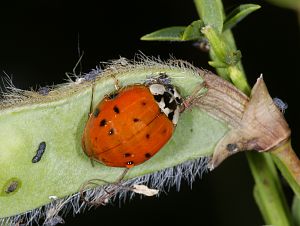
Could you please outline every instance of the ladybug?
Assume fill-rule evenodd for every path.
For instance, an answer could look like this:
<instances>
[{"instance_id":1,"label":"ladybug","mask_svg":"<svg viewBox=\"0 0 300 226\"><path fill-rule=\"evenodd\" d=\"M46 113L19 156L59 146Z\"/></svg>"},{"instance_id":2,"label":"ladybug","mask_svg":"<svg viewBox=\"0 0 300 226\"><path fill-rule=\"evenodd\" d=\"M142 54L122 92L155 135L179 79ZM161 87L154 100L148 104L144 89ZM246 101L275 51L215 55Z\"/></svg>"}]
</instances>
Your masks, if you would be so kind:
<instances>
[{"instance_id":1,"label":"ladybug","mask_svg":"<svg viewBox=\"0 0 300 226\"><path fill-rule=\"evenodd\" d=\"M112 167L124 167L129 169L146 161L156 154L169 140L174 132L179 116L183 101L175 87L171 84L170 79L167 75L162 73L157 76L149 79L143 84L135 84L124 87L106 96L99 103L90 115L85 127L82 138L82 147L84 151L91 159Z\"/></svg>"}]
</instances>

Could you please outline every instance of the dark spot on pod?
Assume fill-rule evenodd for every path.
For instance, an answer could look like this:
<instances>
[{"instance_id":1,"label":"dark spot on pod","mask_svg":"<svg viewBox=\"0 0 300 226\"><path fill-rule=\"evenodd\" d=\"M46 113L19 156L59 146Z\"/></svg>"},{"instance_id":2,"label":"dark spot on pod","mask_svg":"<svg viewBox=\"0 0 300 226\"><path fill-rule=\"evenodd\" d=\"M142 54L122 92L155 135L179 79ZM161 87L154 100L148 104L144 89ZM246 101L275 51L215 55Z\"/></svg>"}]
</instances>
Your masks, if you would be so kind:
<instances>
[{"instance_id":1,"label":"dark spot on pod","mask_svg":"<svg viewBox=\"0 0 300 226\"><path fill-rule=\"evenodd\" d=\"M146 102L142 101L144 102L141 102L141 105L144 106L146 105Z\"/></svg>"},{"instance_id":2,"label":"dark spot on pod","mask_svg":"<svg viewBox=\"0 0 300 226\"><path fill-rule=\"evenodd\" d=\"M137 118L135 118L134 117L133 122L137 122L141 120Z\"/></svg>"},{"instance_id":3,"label":"dark spot on pod","mask_svg":"<svg viewBox=\"0 0 300 226\"><path fill-rule=\"evenodd\" d=\"M169 120L171 120L172 121L174 116L174 112L170 112L168 115Z\"/></svg>"},{"instance_id":4,"label":"dark spot on pod","mask_svg":"<svg viewBox=\"0 0 300 226\"><path fill-rule=\"evenodd\" d=\"M120 112L119 108L116 106L115 105L113 109L115 113L119 114Z\"/></svg>"},{"instance_id":5,"label":"dark spot on pod","mask_svg":"<svg viewBox=\"0 0 300 226\"><path fill-rule=\"evenodd\" d=\"M106 121L105 119L104 119L100 121L100 125L101 127L105 126L107 122Z\"/></svg>"},{"instance_id":6,"label":"dark spot on pod","mask_svg":"<svg viewBox=\"0 0 300 226\"><path fill-rule=\"evenodd\" d=\"M117 97L119 93L118 92L114 92L110 94L106 97L109 99L113 99Z\"/></svg>"},{"instance_id":7,"label":"dark spot on pod","mask_svg":"<svg viewBox=\"0 0 300 226\"><path fill-rule=\"evenodd\" d=\"M151 154L150 153L146 153L145 156L146 158L150 158L151 156Z\"/></svg>"},{"instance_id":8,"label":"dark spot on pod","mask_svg":"<svg viewBox=\"0 0 300 226\"><path fill-rule=\"evenodd\" d=\"M16 181L11 181L11 182L6 189L5 192L6 193L8 194L13 192L17 189L18 185L18 182Z\"/></svg>"},{"instance_id":9,"label":"dark spot on pod","mask_svg":"<svg viewBox=\"0 0 300 226\"><path fill-rule=\"evenodd\" d=\"M97 117L98 116L100 111L98 110L100 109L96 108L93 113L94 117Z\"/></svg>"},{"instance_id":10,"label":"dark spot on pod","mask_svg":"<svg viewBox=\"0 0 300 226\"><path fill-rule=\"evenodd\" d=\"M129 153L125 153L124 156L127 157L131 157L131 154Z\"/></svg>"},{"instance_id":11,"label":"dark spot on pod","mask_svg":"<svg viewBox=\"0 0 300 226\"><path fill-rule=\"evenodd\" d=\"M158 102L160 102L163 97L163 95L159 95L161 94L157 95L154 95L154 99Z\"/></svg>"},{"instance_id":12,"label":"dark spot on pod","mask_svg":"<svg viewBox=\"0 0 300 226\"><path fill-rule=\"evenodd\" d=\"M36 155L33 157L32 162L32 163L36 163L40 161L43 155L46 148L46 144L44 141L40 143L38 148L36 152Z\"/></svg>"},{"instance_id":13,"label":"dark spot on pod","mask_svg":"<svg viewBox=\"0 0 300 226\"><path fill-rule=\"evenodd\" d=\"M129 161L125 164L129 165L133 165L135 163L133 161Z\"/></svg>"},{"instance_id":14,"label":"dark spot on pod","mask_svg":"<svg viewBox=\"0 0 300 226\"><path fill-rule=\"evenodd\" d=\"M146 138L149 139L150 138L150 134L146 134Z\"/></svg>"},{"instance_id":15,"label":"dark spot on pod","mask_svg":"<svg viewBox=\"0 0 300 226\"><path fill-rule=\"evenodd\" d=\"M7 181L5 182L3 187L2 188L1 190L0 188L0 197L3 196L9 196L14 194L18 191L22 184L21 180L17 178L13 177L14 178L11 178Z\"/></svg>"},{"instance_id":16,"label":"dark spot on pod","mask_svg":"<svg viewBox=\"0 0 300 226\"><path fill-rule=\"evenodd\" d=\"M237 151L238 149L238 148L237 144L227 144L226 149L230 152Z\"/></svg>"},{"instance_id":17,"label":"dark spot on pod","mask_svg":"<svg viewBox=\"0 0 300 226\"><path fill-rule=\"evenodd\" d=\"M193 132L193 128L192 129L191 127L190 132Z\"/></svg>"},{"instance_id":18,"label":"dark spot on pod","mask_svg":"<svg viewBox=\"0 0 300 226\"><path fill-rule=\"evenodd\" d=\"M109 135L113 135L114 134L114 130L115 129L111 128L108 133Z\"/></svg>"}]
</instances>

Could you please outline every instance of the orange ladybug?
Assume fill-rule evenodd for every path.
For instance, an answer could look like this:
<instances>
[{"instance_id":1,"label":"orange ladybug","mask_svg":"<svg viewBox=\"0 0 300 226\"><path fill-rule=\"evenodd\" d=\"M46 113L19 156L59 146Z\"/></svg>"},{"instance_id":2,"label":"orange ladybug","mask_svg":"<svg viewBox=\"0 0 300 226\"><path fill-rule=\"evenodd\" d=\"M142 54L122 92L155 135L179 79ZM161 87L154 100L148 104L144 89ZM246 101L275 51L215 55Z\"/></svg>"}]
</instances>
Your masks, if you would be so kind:
<instances>
[{"instance_id":1,"label":"orange ladybug","mask_svg":"<svg viewBox=\"0 0 300 226\"><path fill-rule=\"evenodd\" d=\"M113 167L123 167L130 168L144 162L149 159L159 151L168 141L171 137L177 124L182 104L182 98L174 86L171 84L170 79L166 74L161 73L159 76L149 79L143 84L129 85L107 96L99 103L91 114L87 122L82 138L82 147L84 151L91 159Z\"/></svg>"}]
</instances>

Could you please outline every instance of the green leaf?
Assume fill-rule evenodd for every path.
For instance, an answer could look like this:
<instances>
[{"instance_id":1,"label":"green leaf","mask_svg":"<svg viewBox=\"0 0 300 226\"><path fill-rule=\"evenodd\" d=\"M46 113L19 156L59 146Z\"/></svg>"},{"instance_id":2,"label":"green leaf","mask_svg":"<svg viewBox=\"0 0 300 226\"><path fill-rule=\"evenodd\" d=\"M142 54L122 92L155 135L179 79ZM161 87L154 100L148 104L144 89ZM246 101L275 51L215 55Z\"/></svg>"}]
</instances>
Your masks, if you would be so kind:
<instances>
[{"instance_id":1,"label":"green leaf","mask_svg":"<svg viewBox=\"0 0 300 226\"><path fill-rule=\"evenodd\" d=\"M208 64L213 67L216 68L226 68L229 66L225 64L225 63L217 61L208 61Z\"/></svg>"},{"instance_id":2,"label":"green leaf","mask_svg":"<svg viewBox=\"0 0 300 226\"><path fill-rule=\"evenodd\" d=\"M223 8L221 0L194 0L200 19L202 19L205 25L209 25L215 28L218 33L221 33L223 29L224 16L223 12Z\"/></svg>"},{"instance_id":3,"label":"green leaf","mask_svg":"<svg viewBox=\"0 0 300 226\"><path fill-rule=\"evenodd\" d=\"M203 34L201 32L202 27L204 27L204 24L202 20L198 20L193 22L188 26L187 26L183 33L182 40L187 41L194 40L198 40L203 37Z\"/></svg>"},{"instance_id":4,"label":"green leaf","mask_svg":"<svg viewBox=\"0 0 300 226\"><path fill-rule=\"evenodd\" d=\"M292 213L295 226L300 226L300 199L296 194L293 199L292 208Z\"/></svg>"},{"instance_id":5,"label":"green leaf","mask_svg":"<svg viewBox=\"0 0 300 226\"><path fill-rule=\"evenodd\" d=\"M182 38L186 28L185 26L174 26L172 27L164 28L153 32L145 35L142 38L141 36L141 40L146 41L182 41Z\"/></svg>"},{"instance_id":6,"label":"green leaf","mask_svg":"<svg viewBox=\"0 0 300 226\"><path fill-rule=\"evenodd\" d=\"M199 40L204 35L201 33L201 29L204 25L203 21L199 20L192 22L191 24L186 27L182 26L175 26L161 29L153 32L142 37L141 40L148 41L186 41Z\"/></svg>"},{"instance_id":7,"label":"green leaf","mask_svg":"<svg viewBox=\"0 0 300 226\"><path fill-rule=\"evenodd\" d=\"M89 159L83 152L81 146L81 136L90 111L90 105L94 106L107 94L115 90L115 84L116 78L121 86L143 82L150 75L154 76L164 72L172 79L172 83L180 90L183 97L189 96L203 81L201 75L207 72L188 68L173 65L147 61L136 65L130 64L123 66L113 65L111 69L103 72L95 82L71 83L51 92L46 97L33 92L26 101L6 108L0 101L0 218L20 214L49 203L49 196L55 196L61 198L78 192L82 185L90 179L101 179L107 181L115 182L125 169L110 167L97 163L93 167ZM191 111L186 111L182 113L172 138L157 154L147 161L131 169L126 175L127 179L147 174L180 164L189 160L197 159L202 156L211 155L217 142L221 139L228 130L228 126L199 109L195 108ZM32 158L36 154L38 146L42 141L46 142L46 149L40 161L32 164ZM6 192L13 182L18 186L14 192Z\"/></svg>"},{"instance_id":8,"label":"green leaf","mask_svg":"<svg viewBox=\"0 0 300 226\"><path fill-rule=\"evenodd\" d=\"M258 6L260 5L252 4L244 4L237 7L231 12L230 12L226 18L225 23L224 21L223 31L229 29L230 29L236 25L236 24L242 20L248 15L262 7Z\"/></svg>"}]
</instances>

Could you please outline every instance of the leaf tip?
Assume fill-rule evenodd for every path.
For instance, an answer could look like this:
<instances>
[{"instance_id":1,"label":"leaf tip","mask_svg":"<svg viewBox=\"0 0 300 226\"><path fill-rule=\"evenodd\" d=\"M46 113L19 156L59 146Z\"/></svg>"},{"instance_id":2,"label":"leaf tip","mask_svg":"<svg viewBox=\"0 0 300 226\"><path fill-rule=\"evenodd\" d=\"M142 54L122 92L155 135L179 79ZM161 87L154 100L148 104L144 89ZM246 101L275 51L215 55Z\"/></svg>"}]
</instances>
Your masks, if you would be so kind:
<instances>
[{"instance_id":1,"label":"leaf tip","mask_svg":"<svg viewBox=\"0 0 300 226\"><path fill-rule=\"evenodd\" d=\"M141 41L151 41L152 40L150 35L149 34L145 34L147 35L144 35L141 37L140 38Z\"/></svg>"}]
</instances>

